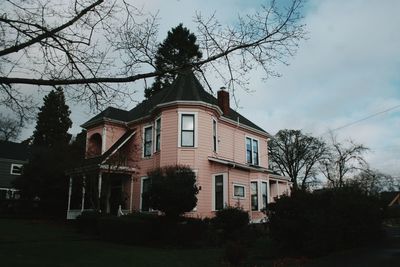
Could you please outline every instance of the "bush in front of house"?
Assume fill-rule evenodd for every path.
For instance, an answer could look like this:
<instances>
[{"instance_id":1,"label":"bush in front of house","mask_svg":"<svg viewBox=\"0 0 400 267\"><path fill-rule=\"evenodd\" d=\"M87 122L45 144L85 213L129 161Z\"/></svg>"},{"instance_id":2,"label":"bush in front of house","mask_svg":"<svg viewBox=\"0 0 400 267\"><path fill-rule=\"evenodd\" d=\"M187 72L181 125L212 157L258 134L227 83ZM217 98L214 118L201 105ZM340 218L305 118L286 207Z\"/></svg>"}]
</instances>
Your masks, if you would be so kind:
<instances>
[{"instance_id":1,"label":"bush in front of house","mask_svg":"<svg viewBox=\"0 0 400 267\"><path fill-rule=\"evenodd\" d=\"M235 239L239 238L240 234L246 230L249 223L249 214L241 208L237 207L228 207L217 211L215 217L211 220L217 232L221 233L223 239Z\"/></svg>"},{"instance_id":2,"label":"bush in front of house","mask_svg":"<svg viewBox=\"0 0 400 267\"><path fill-rule=\"evenodd\" d=\"M270 231L271 237L275 245L284 253L288 253L311 256L318 256L326 254L332 251L360 246L376 240L381 236L382 210L376 197L366 195L361 191L353 187L343 187L345 188L329 189L314 193L300 192L294 192L291 197L284 196L277 200L275 204L270 204Z\"/></svg>"},{"instance_id":3,"label":"bush in front of house","mask_svg":"<svg viewBox=\"0 0 400 267\"><path fill-rule=\"evenodd\" d=\"M149 189L143 196L149 203L151 208L163 212L168 217L176 221L183 213L192 211L196 207L197 201L197 195L199 191L196 184L196 177L194 172L189 167L180 165L174 165L154 169L147 174L150 181Z\"/></svg>"}]
</instances>

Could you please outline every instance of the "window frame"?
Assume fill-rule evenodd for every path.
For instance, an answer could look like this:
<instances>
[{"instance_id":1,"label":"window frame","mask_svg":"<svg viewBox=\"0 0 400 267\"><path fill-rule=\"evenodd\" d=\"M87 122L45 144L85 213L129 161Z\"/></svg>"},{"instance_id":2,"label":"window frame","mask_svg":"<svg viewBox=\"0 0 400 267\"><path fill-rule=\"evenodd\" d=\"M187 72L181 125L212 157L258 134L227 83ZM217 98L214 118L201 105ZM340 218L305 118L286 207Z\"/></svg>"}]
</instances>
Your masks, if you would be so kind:
<instances>
[{"instance_id":1,"label":"window frame","mask_svg":"<svg viewBox=\"0 0 400 267\"><path fill-rule=\"evenodd\" d=\"M245 199L246 197L246 186L242 184L237 183L233 183L233 198L238 199ZM242 187L243 189L243 196L235 195L235 187Z\"/></svg>"},{"instance_id":2,"label":"window frame","mask_svg":"<svg viewBox=\"0 0 400 267\"><path fill-rule=\"evenodd\" d=\"M217 176L221 176L224 178L222 179L223 185L223 205L222 209L225 208L228 203L228 188L227 173L217 173L212 175L212 211L217 211L221 209L216 209L216 189L215 185L216 179Z\"/></svg>"},{"instance_id":3,"label":"window frame","mask_svg":"<svg viewBox=\"0 0 400 267\"><path fill-rule=\"evenodd\" d=\"M218 153L218 125L217 121L213 116L212 118L212 140L213 148L213 152Z\"/></svg>"},{"instance_id":4,"label":"window frame","mask_svg":"<svg viewBox=\"0 0 400 267\"><path fill-rule=\"evenodd\" d=\"M246 153L245 157L246 163L252 165L256 166L260 166L260 143L259 139L253 137L247 136L245 136L245 149ZM255 152L253 148L253 143L254 141L257 142L257 154L256 160L257 158L257 163L255 163ZM250 161L249 163L248 157L248 153L249 151L247 147L247 141L250 140Z\"/></svg>"},{"instance_id":5,"label":"window frame","mask_svg":"<svg viewBox=\"0 0 400 267\"><path fill-rule=\"evenodd\" d=\"M12 163L10 169L10 173L11 175L15 175L19 176L23 174L22 173L23 164ZM19 172L15 172L15 168L19 168Z\"/></svg>"},{"instance_id":6,"label":"window frame","mask_svg":"<svg viewBox=\"0 0 400 267\"><path fill-rule=\"evenodd\" d=\"M251 180L250 183L250 199L251 211L261 211L268 206L268 205L270 201L269 199L270 191L269 179L261 178L259 179ZM257 185L257 209L253 209L252 204L252 195L253 195L251 191L251 183L256 183ZM262 189L262 187L265 182L266 186L266 205L264 208Z\"/></svg>"},{"instance_id":7,"label":"window frame","mask_svg":"<svg viewBox=\"0 0 400 267\"><path fill-rule=\"evenodd\" d=\"M143 127L143 150L142 157L144 158L148 158L152 156L153 146L153 125L148 125ZM149 143L146 140L146 130L148 129L151 128L151 132L152 131L150 135L151 140L149 142L150 142L150 146L149 155L146 154L146 144Z\"/></svg>"},{"instance_id":8,"label":"window frame","mask_svg":"<svg viewBox=\"0 0 400 267\"><path fill-rule=\"evenodd\" d=\"M149 209L145 211L143 209L143 193L144 181L147 180L149 181L149 177L148 176L145 176L141 177L140 194L140 212L149 212L154 211L150 208L150 204L149 206Z\"/></svg>"},{"instance_id":9,"label":"window frame","mask_svg":"<svg viewBox=\"0 0 400 267\"><path fill-rule=\"evenodd\" d=\"M154 138L155 142L154 149L154 153L162 151L161 150L161 133L162 121L161 116L160 116L156 118L154 124Z\"/></svg>"},{"instance_id":10,"label":"window frame","mask_svg":"<svg viewBox=\"0 0 400 267\"><path fill-rule=\"evenodd\" d=\"M257 211L261 210L259 208L259 190L258 181L251 181L250 184L250 199L251 211ZM255 209L253 209L253 195L256 195L257 199L256 205L257 203L257 205ZM256 190L255 194L253 194L252 185L253 184L257 185L256 186Z\"/></svg>"},{"instance_id":11,"label":"window frame","mask_svg":"<svg viewBox=\"0 0 400 267\"><path fill-rule=\"evenodd\" d=\"M199 147L198 146L198 114L197 112L185 111L178 111L178 147L181 148L191 149ZM194 141L193 146L182 146L182 116L184 116L185 115L193 115L194 119L194 126L193 135Z\"/></svg>"}]
</instances>

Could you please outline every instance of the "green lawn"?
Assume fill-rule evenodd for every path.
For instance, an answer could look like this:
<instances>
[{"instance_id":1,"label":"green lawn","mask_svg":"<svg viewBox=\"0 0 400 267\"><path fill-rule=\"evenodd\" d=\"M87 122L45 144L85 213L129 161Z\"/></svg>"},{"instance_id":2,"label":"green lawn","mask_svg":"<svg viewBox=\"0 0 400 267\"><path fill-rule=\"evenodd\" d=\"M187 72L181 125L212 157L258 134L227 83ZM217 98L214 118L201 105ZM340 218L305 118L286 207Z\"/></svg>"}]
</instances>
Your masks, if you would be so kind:
<instances>
[{"instance_id":1,"label":"green lawn","mask_svg":"<svg viewBox=\"0 0 400 267\"><path fill-rule=\"evenodd\" d=\"M121 245L98 241L78 234L72 229L63 225L31 220L20 220L0 219L0 257L2 266L112 266L112 267L123 266L221 266L221 260L222 250L213 248L191 249L157 248L140 247Z\"/></svg>"}]
</instances>

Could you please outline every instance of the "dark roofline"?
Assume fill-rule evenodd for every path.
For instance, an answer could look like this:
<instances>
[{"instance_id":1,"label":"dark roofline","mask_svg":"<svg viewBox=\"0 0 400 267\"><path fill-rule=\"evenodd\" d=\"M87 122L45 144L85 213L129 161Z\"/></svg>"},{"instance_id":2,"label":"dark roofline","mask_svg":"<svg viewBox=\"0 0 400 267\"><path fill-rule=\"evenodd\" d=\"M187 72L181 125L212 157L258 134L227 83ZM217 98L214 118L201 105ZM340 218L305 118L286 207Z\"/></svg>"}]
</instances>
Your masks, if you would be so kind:
<instances>
[{"instance_id":1,"label":"dark roofline","mask_svg":"<svg viewBox=\"0 0 400 267\"><path fill-rule=\"evenodd\" d=\"M192 104L198 105L202 103L205 105L215 109L220 114L221 118L226 119L235 125L238 118L241 126L247 130L251 130L257 133L271 137L269 133L242 115L231 108L228 114L222 114L222 112L218 105L218 99L206 91L192 72L188 73L185 73L180 73L173 83L168 87L158 92L151 97L141 102L134 108L129 111L114 108L110 107L83 124L82 127L87 127L99 123L107 121L127 125L138 121L143 120L152 115L152 112L157 109L162 107L179 103Z\"/></svg>"}]
</instances>

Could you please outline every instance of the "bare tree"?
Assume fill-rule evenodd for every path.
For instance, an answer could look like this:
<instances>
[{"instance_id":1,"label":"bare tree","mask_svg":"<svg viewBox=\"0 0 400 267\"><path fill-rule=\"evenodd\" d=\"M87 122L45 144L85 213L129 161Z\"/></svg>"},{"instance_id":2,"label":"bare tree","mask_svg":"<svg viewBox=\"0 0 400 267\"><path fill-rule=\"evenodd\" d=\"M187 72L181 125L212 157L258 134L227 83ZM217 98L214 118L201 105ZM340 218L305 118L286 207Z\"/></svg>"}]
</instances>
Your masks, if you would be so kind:
<instances>
[{"instance_id":1,"label":"bare tree","mask_svg":"<svg viewBox=\"0 0 400 267\"><path fill-rule=\"evenodd\" d=\"M0 140L11 141L9 140L14 140L18 137L21 132L23 125L20 121L13 119L9 117L5 117L1 115L0 116Z\"/></svg>"},{"instance_id":2,"label":"bare tree","mask_svg":"<svg viewBox=\"0 0 400 267\"><path fill-rule=\"evenodd\" d=\"M369 149L361 144L357 144L350 140L343 143L339 142L336 137L332 135L327 156L320 160L320 169L322 173L333 187L341 187L345 185L345 179L348 179L358 171L364 170L368 168L368 165L363 156L363 154Z\"/></svg>"},{"instance_id":3,"label":"bare tree","mask_svg":"<svg viewBox=\"0 0 400 267\"><path fill-rule=\"evenodd\" d=\"M247 73L257 66L263 68L267 75L275 74L271 67L278 62L283 62L296 51L299 40L303 38L305 33L300 14L302 0L293 0L287 8L278 7L273 0L268 7L261 7L257 13L239 17L234 27L223 27L215 17L205 18L199 12L196 16L197 30L196 35L205 57L189 64L161 71L156 71L154 63L157 46L158 18L157 14L150 14L130 4L128 0L105 1L101 0L74 0L66 1L44 0L5 0L2 4L3 12L0 16L0 102L19 113L23 117L27 117L26 109L30 106L27 102L24 85L47 86L64 86L67 96L73 99L85 102L97 107L132 96L132 92L126 84L155 77L167 73L175 73L186 68L200 69L205 77L205 70L211 69L220 74L234 93L236 85L245 86Z\"/></svg>"},{"instance_id":4,"label":"bare tree","mask_svg":"<svg viewBox=\"0 0 400 267\"><path fill-rule=\"evenodd\" d=\"M294 189L306 190L309 183L315 177L317 164L325 154L327 150L325 143L321 140L308 134L304 134L299 130L280 130L271 140L268 146L270 167L276 171L291 178Z\"/></svg>"},{"instance_id":5,"label":"bare tree","mask_svg":"<svg viewBox=\"0 0 400 267\"><path fill-rule=\"evenodd\" d=\"M363 170L348 181L349 185L355 185L366 193L369 194L377 194L383 191L396 191L400 189L399 187L400 185L398 180L394 177L388 174L383 173L377 170L366 169Z\"/></svg>"}]
</instances>

